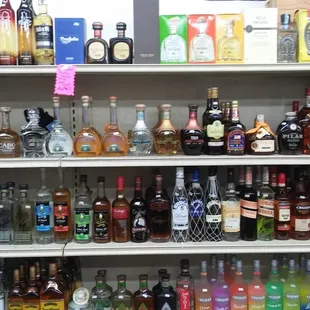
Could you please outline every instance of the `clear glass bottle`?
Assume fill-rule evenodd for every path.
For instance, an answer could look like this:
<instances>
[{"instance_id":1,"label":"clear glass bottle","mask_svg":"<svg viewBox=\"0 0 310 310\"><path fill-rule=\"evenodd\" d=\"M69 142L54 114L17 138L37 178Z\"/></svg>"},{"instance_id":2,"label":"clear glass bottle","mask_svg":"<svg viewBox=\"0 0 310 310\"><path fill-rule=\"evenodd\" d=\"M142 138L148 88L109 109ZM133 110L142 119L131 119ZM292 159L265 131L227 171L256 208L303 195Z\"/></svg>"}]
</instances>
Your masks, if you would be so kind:
<instances>
[{"instance_id":1,"label":"clear glass bottle","mask_svg":"<svg viewBox=\"0 0 310 310\"><path fill-rule=\"evenodd\" d=\"M108 287L106 283L105 278L106 277L98 275L95 277L96 283L95 290L93 290L91 298L92 309L107 309L105 310L111 309L112 304L111 303L111 291Z\"/></svg>"},{"instance_id":2,"label":"clear glass bottle","mask_svg":"<svg viewBox=\"0 0 310 310\"><path fill-rule=\"evenodd\" d=\"M11 244L12 242L12 232L13 234L12 225L12 211L13 207L9 201L8 198L8 188L6 184L2 184L4 185L1 185L1 194L0 205L3 206L0 210L0 244Z\"/></svg>"},{"instance_id":3,"label":"clear glass bottle","mask_svg":"<svg viewBox=\"0 0 310 310\"><path fill-rule=\"evenodd\" d=\"M54 124L53 128L50 133L46 137L43 146L44 155L47 156L56 157L71 156L73 149L73 142L71 137L68 132L63 129L62 123L60 119L60 97L53 97L54 117Z\"/></svg>"},{"instance_id":4,"label":"clear glass bottle","mask_svg":"<svg viewBox=\"0 0 310 310\"><path fill-rule=\"evenodd\" d=\"M137 104L136 106L136 110L137 120L135 125L132 131L130 139L130 149L129 147L130 154L140 156L148 155L151 153L153 146L153 140L152 136L145 123L145 105L143 104Z\"/></svg>"},{"instance_id":5,"label":"clear glass bottle","mask_svg":"<svg viewBox=\"0 0 310 310\"><path fill-rule=\"evenodd\" d=\"M130 291L126 289L126 276L124 275L118 275L117 277L118 285L118 289L113 293L111 298L112 302L112 309L115 310L121 309L128 310L132 310L133 304L133 296L131 292Z\"/></svg>"},{"instance_id":6,"label":"clear glass bottle","mask_svg":"<svg viewBox=\"0 0 310 310\"><path fill-rule=\"evenodd\" d=\"M20 197L18 201L14 204L13 209L13 244L33 244L34 215L33 204L28 198L28 185L23 184L19 186L20 192Z\"/></svg>"},{"instance_id":7,"label":"clear glass bottle","mask_svg":"<svg viewBox=\"0 0 310 310\"><path fill-rule=\"evenodd\" d=\"M8 190L8 200L12 208L13 208L13 204L19 199L15 196L15 182L8 182L6 183Z\"/></svg>"}]
</instances>

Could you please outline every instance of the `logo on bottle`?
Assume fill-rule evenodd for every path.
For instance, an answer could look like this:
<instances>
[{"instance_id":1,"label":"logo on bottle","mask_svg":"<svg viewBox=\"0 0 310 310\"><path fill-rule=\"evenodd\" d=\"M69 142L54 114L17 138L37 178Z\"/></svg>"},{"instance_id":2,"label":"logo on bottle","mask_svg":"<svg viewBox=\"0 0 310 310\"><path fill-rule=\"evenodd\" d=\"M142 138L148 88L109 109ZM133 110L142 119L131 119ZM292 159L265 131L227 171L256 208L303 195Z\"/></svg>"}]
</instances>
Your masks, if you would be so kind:
<instances>
[{"instance_id":1,"label":"logo on bottle","mask_svg":"<svg viewBox=\"0 0 310 310\"><path fill-rule=\"evenodd\" d=\"M146 222L146 217L145 219L146 211L144 210L137 210L139 211L133 210L132 215L133 213L134 217L132 223L132 233L134 234L140 232L145 232L147 231Z\"/></svg>"},{"instance_id":2,"label":"logo on bottle","mask_svg":"<svg viewBox=\"0 0 310 310\"><path fill-rule=\"evenodd\" d=\"M29 34L31 26L32 26L32 18L30 10L24 10L26 9L19 11L19 15L18 24L21 30Z\"/></svg>"},{"instance_id":3,"label":"logo on bottle","mask_svg":"<svg viewBox=\"0 0 310 310\"><path fill-rule=\"evenodd\" d=\"M75 211L75 224L76 222L75 235L77 240L88 240L90 236L90 216L89 209L84 209L82 208Z\"/></svg>"},{"instance_id":4,"label":"logo on bottle","mask_svg":"<svg viewBox=\"0 0 310 310\"><path fill-rule=\"evenodd\" d=\"M173 229L188 229L188 200L186 199L179 199L173 204L172 209L172 221Z\"/></svg>"},{"instance_id":5,"label":"logo on bottle","mask_svg":"<svg viewBox=\"0 0 310 310\"><path fill-rule=\"evenodd\" d=\"M35 213L36 211L36 230L39 232L46 232L51 230L50 224L51 208L50 204L47 200L46 202L36 202Z\"/></svg>"},{"instance_id":6,"label":"logo on bottle","mask_svg":"<svg viewBox=\"0 0 310 310\"><path fill-rule=\"evenodd\" d=\"M204 212L204 204L202 200L196 199L190 203L190 216L194 218L199 218L203 216Z\"/></svg>"},{"instance_id":7,"label":"logo on bottle","mask_svg":"<svg viewBox=\"0 0 310 310\"><path fill-rule=\"evenodd\" d=\"M2 29L2 31L5 31L7 35L10 35L11 27L11 12L8 10L4 9L0 9L0 25ZM2 0L2 3L5 4L7 3L7 0Z\"/></svg>"},{"instance_id":8,"label":"logo on bottle","mask_svg":"<svg viewBox=\"0 0 310 310\"><path fill-rule=\"evenodd\" d=\"M128 217L128 211L127 207L115 207L117 208L113 208L112 213L113 218L118 220L123 219L127 219Z\"/></svg>"},{"instance_id":9,"label":"logo on bottle","mask_svg":"<svg viewBox=\"0 0 310 310\"><path fill-rule=\"evenodd\" d=\"M69 209L67 203L55 203L54 206L54 212L55 226L54 228L55 232L68 232L69 230L69 225L68 221L69 213Z\"/></svg>"},{"instance_id":10,"label":"logo on bottle","mask_svg":"<svg viewBox=\"0 0 310 310\"><path fill-rule=\"evenodd\" d=\"M109 219L109 214L106 210L104 211L94 211L94 236L96 239L107 240L108 240L108 235L109 229L108 231Z\"/></svg>"},{"instance_id":11,"label":"logo on bottle","mask_svg":"<svg viewBox=\"0 0 310 310\"><path fill-rule=\"evenodd\" d=\"M79 42L79 38L77 37L63 37L63 36L59 38L61 43L65 45L66 45L72 42Z\"/></svg>"}]
</instances>

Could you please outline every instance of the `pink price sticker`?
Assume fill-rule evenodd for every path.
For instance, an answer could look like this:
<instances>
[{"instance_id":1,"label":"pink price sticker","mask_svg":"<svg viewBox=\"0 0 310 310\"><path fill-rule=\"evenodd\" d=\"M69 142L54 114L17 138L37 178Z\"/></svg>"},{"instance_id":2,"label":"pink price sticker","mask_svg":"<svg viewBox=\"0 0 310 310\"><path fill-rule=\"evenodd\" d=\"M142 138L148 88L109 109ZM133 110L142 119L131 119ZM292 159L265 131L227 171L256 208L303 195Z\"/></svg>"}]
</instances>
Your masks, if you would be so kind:
<instances>
[{"instance_id":1,"label":"pink price sticker","mask_svg":"<svg viewBox=\"0 0 310 310\"><path fill-rule=\"evenodd\" d=\"M76 66L72 65L58 65L57 68L55 82L55 88L54 93L55 95L74 96L75 90L75 84Z\"/></svg>"}]
</instances>

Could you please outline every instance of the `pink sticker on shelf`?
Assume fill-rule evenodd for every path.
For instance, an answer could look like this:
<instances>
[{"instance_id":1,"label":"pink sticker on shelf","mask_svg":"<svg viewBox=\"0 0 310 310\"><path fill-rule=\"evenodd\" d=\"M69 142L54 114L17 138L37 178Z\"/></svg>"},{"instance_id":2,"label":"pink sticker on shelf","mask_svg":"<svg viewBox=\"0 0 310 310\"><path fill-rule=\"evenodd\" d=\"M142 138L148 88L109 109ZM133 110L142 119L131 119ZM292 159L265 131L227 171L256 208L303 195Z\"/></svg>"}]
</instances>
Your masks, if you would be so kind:
<instances>
[{"instance_id":1,"label":"pink sticker on shelf","mask_svg":"<svg viewBox=\"0 0 310 310\"><path fill-rule=\"evenodd\" d=\"M55 82L55 87L54 94L59 95L70 96L74 96L75 90L75 83L76 67L73 65L58 65L57 68Z\"/></svg>"}]
</instances>

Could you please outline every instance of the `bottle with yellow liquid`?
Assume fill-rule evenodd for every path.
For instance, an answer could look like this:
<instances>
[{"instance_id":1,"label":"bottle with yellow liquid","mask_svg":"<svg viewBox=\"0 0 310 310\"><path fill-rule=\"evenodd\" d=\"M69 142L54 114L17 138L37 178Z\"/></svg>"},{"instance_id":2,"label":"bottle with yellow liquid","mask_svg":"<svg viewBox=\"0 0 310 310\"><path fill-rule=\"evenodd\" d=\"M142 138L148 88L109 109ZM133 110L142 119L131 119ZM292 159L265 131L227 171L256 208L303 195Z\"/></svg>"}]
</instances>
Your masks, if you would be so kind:
<instances>
[{"instance_id":1,"label":"bottle with yellow liquid","mask_svg":"<svg viewBox=\"0 0 310 310\"><path fill-rule=\"evenodd\" d=\"M310 309L310 259L307 259L306 266L306 274L303 281L300 286L300 292L301 304L300 309L303 310Z\"/></svg>"},{"instance_id":2,"label":"bottle with yellow liquid","mask_svg":"<svg viewBox=\"0 0 310 310\"><path fill-rule=\"evenodd\" d=\"M283 285L283 310L300 310L300 295L299 286L297 283L295 268L295 260L290 258L289 263L289 268L288 275L287 279Z\"/></svg>"}]
</instances>

